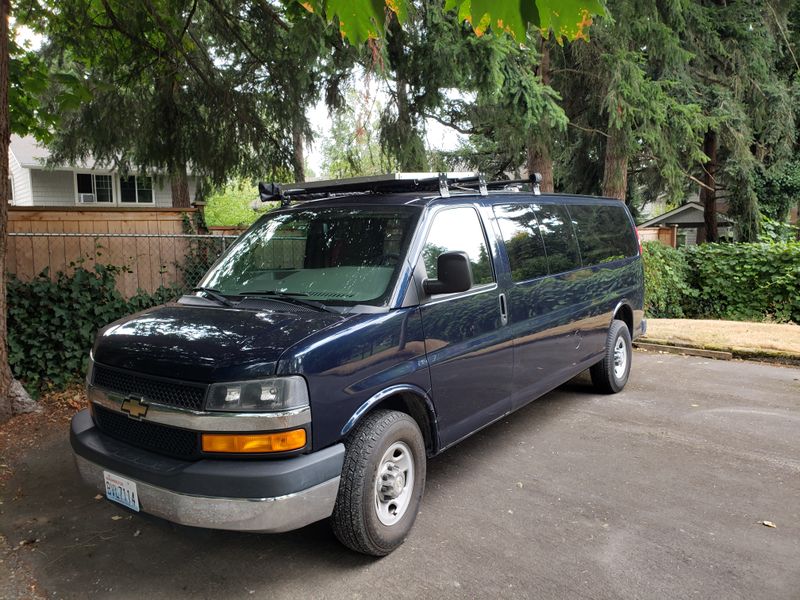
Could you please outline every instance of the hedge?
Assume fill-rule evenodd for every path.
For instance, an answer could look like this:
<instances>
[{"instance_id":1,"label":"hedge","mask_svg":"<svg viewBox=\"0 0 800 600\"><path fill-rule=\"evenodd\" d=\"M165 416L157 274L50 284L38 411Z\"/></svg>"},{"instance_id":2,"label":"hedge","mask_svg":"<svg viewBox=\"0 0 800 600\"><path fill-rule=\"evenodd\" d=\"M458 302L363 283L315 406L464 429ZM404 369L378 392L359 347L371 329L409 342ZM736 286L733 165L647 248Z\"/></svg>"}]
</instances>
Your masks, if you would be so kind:
<instances>
[{"instance_id":1,"label":"hedge","mask_svg":"<svg viewBox=\"0 0 800 600\"><path fill-rule=\"evenodd\" d=\"M645 310L648 315L655 318L683 317L740 320L768 320L800 323L800 242L717 244L705 244L677 250L665 247L657 242L646 242L644 246L645 278Z\"/></svg>"}]
</instances>

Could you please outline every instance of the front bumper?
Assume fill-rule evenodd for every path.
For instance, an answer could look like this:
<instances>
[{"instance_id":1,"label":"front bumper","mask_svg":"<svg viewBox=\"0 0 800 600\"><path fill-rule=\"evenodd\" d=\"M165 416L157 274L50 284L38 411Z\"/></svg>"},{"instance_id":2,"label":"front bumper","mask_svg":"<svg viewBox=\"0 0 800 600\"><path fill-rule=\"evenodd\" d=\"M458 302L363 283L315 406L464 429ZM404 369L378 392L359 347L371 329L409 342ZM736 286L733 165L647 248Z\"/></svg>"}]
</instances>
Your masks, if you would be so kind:
<instances>
[{"instance_id":1,"label":"front bumper","mask_svg":"<svg viewBox=\"0 0 800 600\"><path fill-rule=\"evenodd\" d=\"M87 409L78 413L72 421L70 438L78 469L84 481L103 492L105 488L103 472L108 471L136 482L141 510L180 524L205 528L263 532L281 532L299 528L330 516L336 499L344 454L344 446L340 444L309 454L281 460L217 460L183 461L136 448L103 434L94 425Z\"/></svg>"}]
</instances>

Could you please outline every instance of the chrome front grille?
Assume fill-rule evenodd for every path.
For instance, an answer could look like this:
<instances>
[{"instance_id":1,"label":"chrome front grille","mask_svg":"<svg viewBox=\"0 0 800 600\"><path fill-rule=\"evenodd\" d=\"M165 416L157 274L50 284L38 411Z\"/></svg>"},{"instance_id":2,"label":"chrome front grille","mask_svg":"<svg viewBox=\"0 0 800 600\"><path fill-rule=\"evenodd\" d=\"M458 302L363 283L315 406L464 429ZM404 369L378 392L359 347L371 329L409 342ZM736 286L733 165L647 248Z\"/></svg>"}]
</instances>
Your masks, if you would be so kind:
<instances>
[{"instance_id":1,"label":"chrome front grille","mask_svg":"<svg viewBox=\"0 0 800 600\"><path fill-rule=\"evenodd\" d=\"M132 395L140 397L149 402L186 409L198 411L202 410L206 392L207 386L200 384L191 384L152 377L115 369L94 363L92 379L94 385L107 391L125 396Z\"/></svg>"}]
</instances>

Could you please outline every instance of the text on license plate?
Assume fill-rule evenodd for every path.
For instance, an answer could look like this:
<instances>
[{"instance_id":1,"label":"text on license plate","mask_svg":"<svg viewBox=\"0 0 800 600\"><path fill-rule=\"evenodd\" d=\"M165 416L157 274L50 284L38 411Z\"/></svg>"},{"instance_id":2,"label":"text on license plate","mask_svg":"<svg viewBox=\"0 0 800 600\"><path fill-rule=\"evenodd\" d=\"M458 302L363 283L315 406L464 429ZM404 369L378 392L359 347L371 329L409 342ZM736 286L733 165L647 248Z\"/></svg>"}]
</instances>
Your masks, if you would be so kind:
<instances>
[{"instance_id":1,"label":"text on license plate","mask_svg":"<svg viewBox=\"0 0 800 600\"><path fill-rule=\"evenodd\" d=\"M136 482L103 470L104 477L106 496L109 499L125 506L137 512L140 510Z\"/></svg>"}]
</instances>

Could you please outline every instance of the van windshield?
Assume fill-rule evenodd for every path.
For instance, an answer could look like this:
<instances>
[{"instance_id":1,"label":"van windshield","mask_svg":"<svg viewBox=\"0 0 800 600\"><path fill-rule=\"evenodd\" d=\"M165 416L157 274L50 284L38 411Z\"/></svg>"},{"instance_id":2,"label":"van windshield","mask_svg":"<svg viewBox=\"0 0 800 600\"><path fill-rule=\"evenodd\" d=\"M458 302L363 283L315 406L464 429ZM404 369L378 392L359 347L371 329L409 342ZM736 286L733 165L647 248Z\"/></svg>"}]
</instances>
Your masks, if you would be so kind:
<instances>
[{"instance_id":1,"label":"van windshield","mask_svg":"<svg viewBox=\"0 0 800 600\"><path fill-rule=\"evenodd\" d=\"M411 207L339 207L335 208L306 208L267 216L239 239L207 274L200 285L226 295L284 294L333 305L384 304L395 280L404 257L419 211Z\"/></svg>"}]
</instances>

